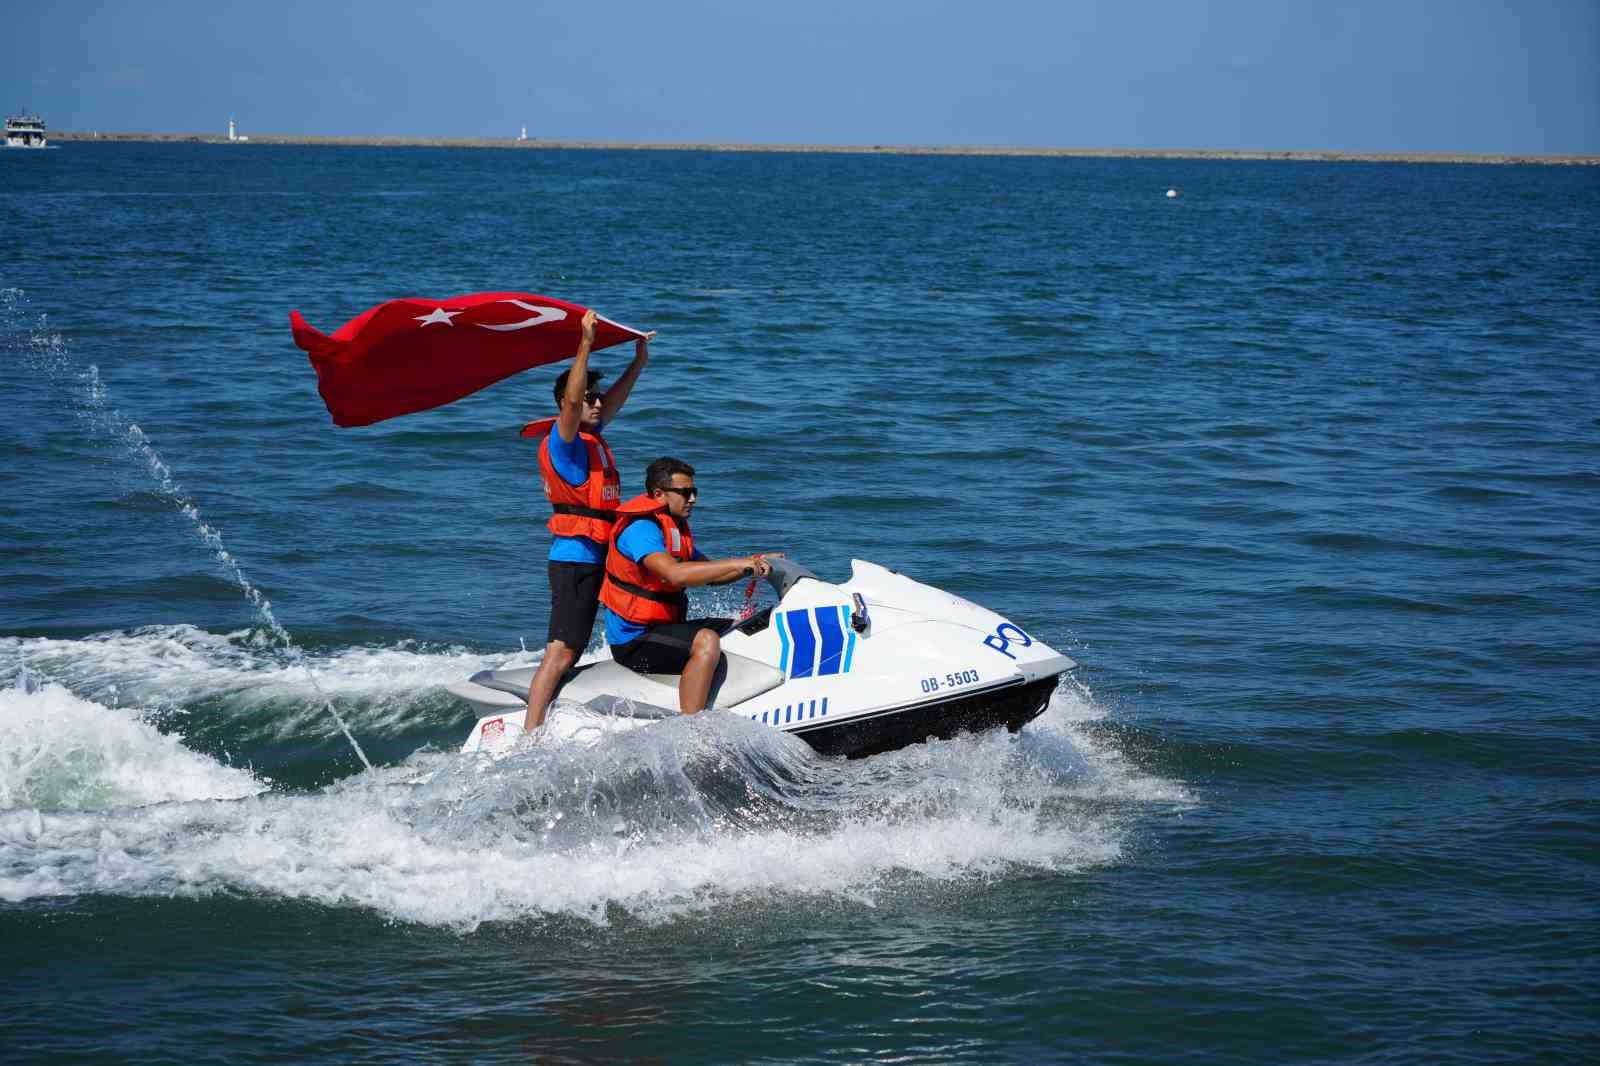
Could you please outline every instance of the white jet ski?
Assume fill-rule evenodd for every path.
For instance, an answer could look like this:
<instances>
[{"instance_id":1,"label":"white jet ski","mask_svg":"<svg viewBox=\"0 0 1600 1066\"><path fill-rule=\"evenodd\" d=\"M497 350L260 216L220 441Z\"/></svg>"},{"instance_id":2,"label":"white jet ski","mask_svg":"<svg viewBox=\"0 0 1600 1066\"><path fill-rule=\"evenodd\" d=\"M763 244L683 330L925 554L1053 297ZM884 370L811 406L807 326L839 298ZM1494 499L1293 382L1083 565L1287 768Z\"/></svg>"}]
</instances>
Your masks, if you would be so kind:
<instances>
[{"instance_id":1,"label":"white jet ski","mask_svg":"<svg viewBox=\"0 0 1600 1066\"><path fill-rule=\"evenodd\" d=\"M790 558L771 558L770 581L780 602L742 621L714 620L706 623L721 630L725 664L712 688L710 706L798 736L824 755L868 756L923 741L1002 725L1014 732L1042 712L1060 676L1077 665L997 613L869 562L853 559L850 581L832 585ZM569 670L555 701L577 701L593 713L616 716L618 724L639 725L678 714L677 675L640 675L606 658ZM472 705L480 717L462 751L497 751L509 746L521 728L533 666L480 672L447 690ZM563 713L554 701L546 728Z\"/></svg>"}]
</instances>

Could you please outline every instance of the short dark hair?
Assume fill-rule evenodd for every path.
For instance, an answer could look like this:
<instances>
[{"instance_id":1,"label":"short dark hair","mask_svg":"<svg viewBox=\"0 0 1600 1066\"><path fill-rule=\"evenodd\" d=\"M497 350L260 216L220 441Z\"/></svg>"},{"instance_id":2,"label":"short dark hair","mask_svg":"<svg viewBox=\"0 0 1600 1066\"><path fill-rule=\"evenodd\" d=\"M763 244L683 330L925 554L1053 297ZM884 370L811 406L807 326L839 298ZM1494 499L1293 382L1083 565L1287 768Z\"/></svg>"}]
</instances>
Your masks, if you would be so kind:
<instances>
[{"instance_id":1,"label":"short dark hair","mask_svg":"<svg viewBox=\"0 0 1600 1066\"><path fill-rule=\"evenodd\" d=\"M563 399L572 368L567 368L557 378L554 385L553 393L555 401L558 407ZM592 369L588 369L588 376L587 387L592 388L604 376L604 372Z\"/></svg>"},{"instance_id":2,"label":"short dark hair","mask_svg":"<svg viewBox=\"0 0 1600 1066\"><path fill-rule=\"evenodd\" d=\"M652 462L646 470L645 487L647 494L659 488L669 487L673 476L679 474L693 478L694 468L682 460L670 457L662 457Z\"/></svg>"}]
</instances>

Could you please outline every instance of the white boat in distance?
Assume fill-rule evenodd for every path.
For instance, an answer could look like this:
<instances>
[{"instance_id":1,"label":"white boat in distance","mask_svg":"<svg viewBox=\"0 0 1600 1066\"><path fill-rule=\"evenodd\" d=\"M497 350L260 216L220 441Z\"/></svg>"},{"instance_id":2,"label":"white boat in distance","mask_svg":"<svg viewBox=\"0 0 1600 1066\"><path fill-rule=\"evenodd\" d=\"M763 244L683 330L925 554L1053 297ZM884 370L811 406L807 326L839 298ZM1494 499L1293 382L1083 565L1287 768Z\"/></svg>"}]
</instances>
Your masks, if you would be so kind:
<instances>
[{"instance_id":1,"label":"white boat in distance","mask_svg":"<svg viewBox=\"0 0 1600 1066\"><path fill-rule=\"evenodd\" d=\"M4 146L8 148L48 148L45 124L39 115L6 116Z\"/></svg>"}]
</instances>

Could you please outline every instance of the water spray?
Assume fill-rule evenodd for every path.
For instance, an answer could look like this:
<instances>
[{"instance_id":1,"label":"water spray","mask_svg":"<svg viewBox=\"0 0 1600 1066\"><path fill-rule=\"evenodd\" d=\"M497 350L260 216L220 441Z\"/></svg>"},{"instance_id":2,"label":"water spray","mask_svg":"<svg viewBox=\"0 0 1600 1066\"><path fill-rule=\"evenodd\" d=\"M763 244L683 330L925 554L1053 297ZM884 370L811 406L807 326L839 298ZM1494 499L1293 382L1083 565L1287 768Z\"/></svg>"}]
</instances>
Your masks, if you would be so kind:
<instances>
[{"instance_id":1,"label":"water spray","mask_svg":"<svg viewBox=\"0 0 1600 1066\"><path fill-rule=\"evenodd\" d=\"M313 689L367 771L374 768L329 697L321 687L302 650L275 617L270 602L246 576L237 561L226 548L219 532L203 519L195 502L182 490L140 426L128 420L107 404L107 392L96 365L90 365L87 370L73 375L84 384L95 418L112 436L122 439L133 456L142 462L150 478L157 484L158 493L191 521L201 541L210 549L214 558L234 580L291 665L302 667ZM72 372L59 337L46 337L36 334L28 339L37 361L57 379ZM0 289L0 302L9 320L18 310L23 297L20 289ZM45 319L41 314L38 327L43 331Z\"/></svg>"}]
</instances>

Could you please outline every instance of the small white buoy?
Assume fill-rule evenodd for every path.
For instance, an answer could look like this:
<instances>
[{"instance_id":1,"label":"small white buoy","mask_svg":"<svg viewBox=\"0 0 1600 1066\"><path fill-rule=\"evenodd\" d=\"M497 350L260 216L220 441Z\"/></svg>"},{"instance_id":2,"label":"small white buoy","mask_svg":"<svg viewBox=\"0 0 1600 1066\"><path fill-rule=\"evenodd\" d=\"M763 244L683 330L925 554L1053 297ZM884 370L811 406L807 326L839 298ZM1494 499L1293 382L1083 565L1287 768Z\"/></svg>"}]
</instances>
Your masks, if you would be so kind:
<instances>
[{"instance_id":1,"label":"small white buoy","mask_svg":"<svg viewBox=\"0 0 1600 1066\"><path fill-rule=\"evenodd\" d=\"M1165 194L1166 198L1177 198L1179 194L1177 190L1169 187Z\"/></svg>"}]
</instances>

